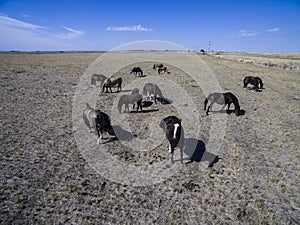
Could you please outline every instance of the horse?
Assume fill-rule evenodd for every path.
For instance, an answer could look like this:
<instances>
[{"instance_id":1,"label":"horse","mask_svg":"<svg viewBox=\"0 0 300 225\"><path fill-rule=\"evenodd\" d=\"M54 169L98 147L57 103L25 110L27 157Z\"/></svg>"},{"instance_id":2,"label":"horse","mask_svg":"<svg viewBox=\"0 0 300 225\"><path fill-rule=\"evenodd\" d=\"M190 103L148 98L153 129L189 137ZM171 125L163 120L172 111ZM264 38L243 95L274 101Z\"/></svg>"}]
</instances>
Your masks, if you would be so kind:
<instances>
[{"instance_id":1,"label":"horse","mask_svg":"<svg viewBox=\"0 0 300 225\"><path fill-rule=\"evenodd\" d=\"M184 131L182 126L181 125L181 120L175 116L168 116L161 121L159 125L164 131L165 133L165 135L169 142L169 152L171 155L171 163L174 163L173 157L175 148L178 147L180 150L181 159L181 163L183 163L183 158L184 138Z\"/></svg>"},{"instance_id":2,"label":"horse","mask_svg":"<svg viewBox=\"0 0 300 225\"><path fill-rule=\"evenodd\" d=\"M237 97L230 92L226 92L228 93L213 93L208 95L204 102L204 111L205 109L206 111L207 116L210 108L212 111L212 106L214 103L221 104L219 105L224 104L223 108L221 109L223 110L227 103L228 107L228 109L227 111L229 114L229 109L231 104L233 103L235 107L234 111L237 117L238 116L240 115L240 107L239 102ZM207 109L207 111L206 108L208 101L210 101L210 104Z\"/></svg>"},{"instance_id":3,"label":"horse","mask_svg":"<svg viewBox=\"0 0 300 225\"><path fill-rule=\"evenodd\" d=\"M143 96L141 94L137 93L130 95L122 95L120 98L118 104L118 109L120 114L123 104L125 104L125 111L123 112L129 112L129 104L132 104L133 106L133 110L135 107L135 103L137 103L137 110L136 110L138 113L139 107L142 112L142 102Z\"/></svg>"},{"instance_id":4,"label":"horse","mask_svg":"<svg viewBox=\"0 0 300 225\"><path fill-rule=\"evenodd\" d=\"M254 86L252 87L257 90L258 88L259 90L259 85L261 90L263 87L263 83L261 78L257 77L250 76L246 76L243 81L243 88L247 88L247 86L249 83Z\"/></svg>"},{"instance_id":5,"label":"horse","mask_svg":"<svg viewBox=\"0 0 300 225\"><path fill-rule=\"evenodd\" d=\"M158 96L163 99L164 98L162 92L159 87L155 84L151 83L146 83L143 88L143 94L147 96L147 92L149 95L149 97L152 93L154 96L154 100L156 104L157 102L157 96Z\"/></svg>"},{"instance_id":6,"label":"horse","mask_svg":"<svg viewBox=\"0 0 300 225\"><path fill-rule=\"evenodd\" d=\"M162 68L158 68L157 73L158 71L158 74L166 73L170 74L170 73L167 69L167 67L160 67Z\"/></svg>"},{"instance_id":7,"label":"horse","mask_svg":"<svg viewBox=\"0 0 300 225\"><path fill-rule=\"evenodd\" d=\"M93 127L94 130L96 135L98 135L98 139L97 144L101 144L100 143L104 132L110 133L108 134L115 136L113 129L110 122L109 116L103 112L99 110L93 109L87 102L84 110L83 111L83 119L86 125L89 129L89 131L90 133Z\"/></svg>"},{"instance_id":8,"label":"horse","mask_svg":"<svg viewBox=\"0 0 300 225\"><path fill-rule=\"evenodd\" d=\"M122 78L121 77L111 76L111 77L106 79L103 84L102 87L102 91L103 93L105 88L106 88L106 92L108 92L108 88L110 88L110 92L112 93L112 91L111 87L113 87L117 86L117 91L121 91L122 87L121 86L122 82Z\"/></svg>"},{"instance_id":9,"label":"horse","mask_svg":"<svg viewBox=\"0 0 300 225\"><path fill-rule=\"evenodd\" d=\"M94 109L87 103L86 102L86 106L84 110L83 111L83 119L90 132L92 131L92 127L95 131L96 133L96 129L95 118L97 117L98 111Z\"/></svg>"},{"instance_id":10,"label":"horse","mask_svg":"<svg viewBox=\"0 0 300 225\"><path fill-rule=\"evenodd\" d=\"M161 64L154 64L153 67L154 68L152 69L161 68L165 65Z\"/></svg>"},{"instance_id":11,"label":"horse","mask_svg":"<svg viewBox=\"0 0 300 225\"><path fill-rule=\"evenodd\" d=\"M135 76L138 76L139 74L140 77L143 76L143 72L141 68L139 67L135 67L131 70L130 74L134 73Z\"/></svg>"},{"instance_id":12,"label":"horse","mask_svg":"<svg viewBox=\"0 0 300 225\"><path fill-rule=\"evenodd\" d=\"M97 144L99 145L101 142L104 133L108 133L111 136L116 137L116 135L111 124L111 122L109 116L105 113L99 110L97 110L97 115L95 119L96 127L96 129L98 137Z\"/></svg>"},{"instance_id":13,"label":"horse","mask_svg":"<svg viewBox=\"0 0 300 225\"><path fill-rule=\"evenodd\" d=\"M91 76L91 85L96 85L96 81L100 81L101 82L100 86L102 86L104 81L108 78L104 75L94 74Z\"/></svg>"}]
</instances>

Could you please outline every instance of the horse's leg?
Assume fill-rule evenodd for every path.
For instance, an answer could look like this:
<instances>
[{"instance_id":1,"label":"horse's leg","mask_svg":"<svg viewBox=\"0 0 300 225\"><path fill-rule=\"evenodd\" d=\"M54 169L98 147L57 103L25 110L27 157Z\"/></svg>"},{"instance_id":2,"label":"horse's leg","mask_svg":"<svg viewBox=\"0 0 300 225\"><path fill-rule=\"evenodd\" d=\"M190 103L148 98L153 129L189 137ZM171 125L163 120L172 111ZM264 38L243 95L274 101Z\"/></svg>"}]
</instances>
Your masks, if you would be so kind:
<instances>
[{"instance_id":1,"label":"horse's leg","mask_svg":"<svg viewBox=\"0 0 300 225\"><path fill-rule=\"evenodd\" d=\"M208 99L206 98L204 102L204 110L206 110L207 102L208 104Z\"/></svg>"},{"instance_id":2,"label":"horse's leg","mask_svg":"<svg viewBox=\"0 0 300 225\"><path fill-rule=\"evenodd\" d=\"M102 137L102 131L100 127L97 127L97 130L96 128L98 137L97 144L100 145Z\"/></svg>"},{"instance_id":3,"label":"horse's leg","mask_svg":"<svg viewBox=\"0 0 300 225\"><path fill-rule=\"evenodd\" d=\"M215 102L211 102L211 103L208 107L206 113L207 116L209 111L211 109L212 112L212 106L214 103Z\"/></svg>"},{"instance_id":4,"label":"horse's leg","mask_svg":"<svg viewBox=\"0 0 300 225\"><path fill-rule=\"evenodd\" d=\"M223 111L226 105L226 103L225 103L222 108L221 111Z\"/></svg>"},{"instance_id":5,"label":"horse's leg","mask_svg":"<svg viewBox=\"0 0 300 225\"><path fill-rule=\"evenodd\" d=\"M180 150L181 164L183 164L183 145L182 147L181 145Z\"/></svg>"},{"instance_id":6,"label":"horse's leg","mask_svg":"<svg viewBox=\"0 0 300 225\"><path fill-rule=\"evenodd\" d=\"M141 111L142 111L142 103L141 105L142 100L138 100L140 101L137 101L137 112L140 107Z\"/></svg>"},{"instance_id":7,"label":"horse's leg","mask_svg":"<svg viewBox=\"0 0 300 225\"><path fill-rule=\"evenodd\" d=\"M231 103L232 102L228 103L228 107L227 111L228 115L230 112L230 107Z\"/></svg>"}]
</instances>

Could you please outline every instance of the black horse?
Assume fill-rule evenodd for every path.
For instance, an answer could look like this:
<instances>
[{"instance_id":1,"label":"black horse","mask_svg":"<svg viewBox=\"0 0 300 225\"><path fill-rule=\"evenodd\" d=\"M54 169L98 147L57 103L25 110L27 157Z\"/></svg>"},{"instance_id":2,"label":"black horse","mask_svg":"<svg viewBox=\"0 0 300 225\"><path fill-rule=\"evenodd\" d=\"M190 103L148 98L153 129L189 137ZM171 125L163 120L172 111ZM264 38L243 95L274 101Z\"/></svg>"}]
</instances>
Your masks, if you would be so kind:
<instances>
[{"instance_id":1,"label":"black horse","mask_svg":"<svg viewBox=\"0 0 300 225\"><path fill-rule=\"evenodd\" d=\"M131 70L130 74L132 74L132 73L136 76L141 76L139 77L143 76L143 72L141 68L139 67L135 67Z\"/></svg>"},{"instance_id":2,"label":"black horse","mask_svg":"<svg viewBox=\"0 0 300 225\"><path fill-rule=\"evenodd\" d=\"M261 89L263 89L263 83L261 78L257 77L250 76L246 76L243 81L244 86L243 87L243 88L247 88L248 83L249 84L253 85L253 89L257 89L256 90L260 88Z\"/></svg>"},{"instance_id":3,"label":"black horse","mask_svg":"<svg viewBox=\"0 0 300 225\"><path fill-rule=\"evenodd\" d=\"M212 106L215 102L216 103L221 105L224 104L223 109L222 107L222 111L226 105L228 105L228 109L227 111L229 114L230 105L233 103L235 107L234 111L237 117L238 116L240 115L240 107L239 102L237 97L230 92L226 92L228 93L213 93L208 95L204 102L204 111L205 109L206 110L206 115L208 115L209 110L211 109L212 112ZM207 109L207 111L206 108L208 101L210 101L210 104Z\"/></svg>"},{"instance_id":4,"label":"black horse","mask_svg":"<svg viewBox=\"0 0 300 225\"><path fill-rule=\"evenodd\" d=\"M111 123L109 116L105 113L99 110L96 110L96 116L95 120L97 135L98 135L98 139L97 144L99 145L101 142L104 133L108 133L109 135L114 137L116 136L112 126Z\"/></svg>"}]
</instances>

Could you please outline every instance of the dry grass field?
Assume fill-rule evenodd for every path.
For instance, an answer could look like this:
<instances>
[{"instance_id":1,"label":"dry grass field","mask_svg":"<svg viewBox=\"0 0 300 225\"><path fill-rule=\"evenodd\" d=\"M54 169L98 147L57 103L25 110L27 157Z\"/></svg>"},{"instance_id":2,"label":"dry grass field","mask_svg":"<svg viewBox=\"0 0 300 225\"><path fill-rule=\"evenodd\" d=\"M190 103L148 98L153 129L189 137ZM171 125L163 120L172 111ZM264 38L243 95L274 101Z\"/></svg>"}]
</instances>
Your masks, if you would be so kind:
<instances>
[{"instance_id":1,"label":"dry grass field","mask_svg":"<svg viewBox=\"0 0 300 225\"><path fill-rule=\"evenodd\" d=\"M166 78L183 88L192 100L200 122L199 135L194 137L188 132L192 127L187 118L182 118L183 127L187 130L186 136L187 140L195 138L207 145L209 141L213 118L220 116L225 119L224 134L220 142L220 148L217 154L220 160L208 168L211 158L201 158L191 163L180 164L177 160L174 165L170 165L166 139L148 151L135 151L118 140L102 144L110 155L125 165L132 165L143 170L157 163L164 163L166 170L173 169L175 173L159 182L147 185L138 186L117 182L98 173L78 146L78 135L72 114L75 94L87 69L102 53L0 53L1 112L0 117L1 128L0 169L0 224L300 224L300 161L299 144L300 74L297 66L300 60L297 55L273 56L250 56L229 54L234 60L227 57L199 55L199 60L203 61L211 71L224 91L230 91L238 97L244 115L238 117L231 113L214 112L207 117L203 109L204 93L186 73L174 65L167 64L170 74L157 75L156 71L152 69L153 60L127 65L116 72L123 80L124 88L120 94L128 94L131 89L129 84L136 80ZM175 107L176 91L164 96L170 100L170 104L150 104L144 107L144 113L129 113L127 118L133 135L147 141L154 131L161 136L161 130L155 131L150 125L168 115L179 115ZM115 102L120 93L100 93L100 88L86 84L88 90L95 91L96 107L112 115ZM258 76L263 79L264 88L260 93L249 89L244 91L242 81L245 76ZM144 70L145 78L135 78L130 72L133 66L139 66ZM97 137L85 129L84 134L91 140L90 144L100 151L102 147L96 145ZM282 60L291 67L271 66L279 64L276 60ZM256 63L259 57L267 58L269 64ZM216 156L214 149L206 148L207 156ZM244 57L251 58L252 62L245 63ZM185 150L185 157L189 157L189 152ZM116 125L116 121L112 119L112 124ZM124 113L116 116L125 117ZM169 54L158 52L154 54ZM115 54L128 54L124 52ZM150 54L146 52L138 54Z\"/></svg>"}]
</instances>

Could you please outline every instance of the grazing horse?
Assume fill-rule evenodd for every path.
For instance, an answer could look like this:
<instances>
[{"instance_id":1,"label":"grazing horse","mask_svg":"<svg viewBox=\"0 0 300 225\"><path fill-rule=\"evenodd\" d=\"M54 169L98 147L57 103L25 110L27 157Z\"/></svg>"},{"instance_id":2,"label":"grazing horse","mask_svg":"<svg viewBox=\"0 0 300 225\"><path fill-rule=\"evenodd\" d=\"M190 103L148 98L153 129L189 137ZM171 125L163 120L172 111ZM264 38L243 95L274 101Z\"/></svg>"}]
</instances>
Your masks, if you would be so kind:
<instances>
[{"instance_id":1,"label":"grazing horse","mask_svg":"<svg viewBox=\"0 0 300 225\"><path fill-rule=\"evenodd\" d=\"M108 133L111 136L116 137L115 133L111 124L109 116L105 113L99 110L97 110L97 115L95 119L96 127L96 129L98 137L97 143L98 145L100 144L104 133Z\"/></svg>"},{"instance_id":2,"label":"grazing horse","mask_svg":"<svg viewBox=\"0 0 300 225\"><path fill-rule=\"evenodd\" d=\"M83 119L85 123L89 130L90 133L93 127L94 131L95 130L96 133L96 129L95 118L97 117L97 113L99 113L91 107L87 102L86 105L86 106L84 110L83 111Z\"/></svg>"},{"instance_id":3,"label":"grazing horse","mask_svg":"<svg viewBox=\"0 0 300 225\"><path fill-rule=\"evenodd\" d=\"M141 94L137 93L134 94L130 95L122 95L119 100L118 105L119 113L121 113L121 110L124 103L125 105L125 111L123 112L129 112L129 104L132 104L133 106L133 110L135 107L135 103L137 103L137 112L140 107L141 112L142 110L142 102L143 96Z\"/></svg>"},{"instance_id":4,"label":"grazing horse","mask_svg":"<svg viewBox=\"0 0 300 225\"><path fill-rule=\"evenodd\" d=\"M222 109L223 110L227 103L228 107L228 109L227 111L229 114L229 109L231 104L233 103L235 107L234 111L237 117L238 116L240 115L240 108L238 98L230 92L226 92L228 93L213 93L208 95L204 102L204 111L205 109L206 111L207 116L210 108L212 112L212 105L215 103L222 105L223 103L224 105ZM206 108L208 101L210 101L210 104L207 109L207 111Z\"/></svg>"},{"instance_id":5,"label":"grazing horse","mask_svg":"<svg viewBox=\"0 0 300 225\"><path fill-rule=\"evenodd\" d=\"M157 96L158 96L163 99L164 98L162 92L159 87L155 84L151 83L146 83L144 86L143 90L143 94L147 96L148 93L149 97L152 93L154 96L154 100L156 104L157 102Z\"/></svg>"},{"instance_id":6,"label":"grazing horse","mask_svg":"<svg viewBox=\"0 0 300 225\"><path fill-rule=\"evenodd\" d=\"M164 131L165 133L165 135L169 142L169 152L171 155L171 163L174 163L173 157L175 148L178 147L180 148L181 162L182 164L183 162L183 158L184 138L184 131L182 126L181 125L181 120L179 119L175 116L168 116L161 121L159 125Z\"/></svg>"},{"instance_id":7,"label":"grazing horse","mask_svg":"<svg viewBox=\"0 0 300 225\"><path fill-rule=\"evenodd\" d=\"M254 90L255 89L258 89L260 85L260 89L264 88L263 87L263 83L261 78L257 77L250 76L246 76L243 81L243 88L247 88L248 83L249 84L253 85Z\"/></svg>"},{"instance_id":8,"label":"grazing horse","mask_svg":"<svg viewBox=\"0 0 300 225\"><path fill-rule=\"evenodd\" d=\"M167 67L160 67L162 68L158 68L157 72L158 70L158 74L167 73L169 74L170 73L167 69Z\"/></svg>"},{"instance_id":9,"label":"grazing horse","mask_svg":"<svg viewBox=\"0 0 300 225\"><path fill-rule=\"evenodd\" d=\"M122 82L122 78L121 77L111 76L111 77L106 79L103 84L102 87L102 91L103 93L105 88L106 88L106 92L108 92L108 88L110 88L110 92L112 93L112 91L111 87L113 87L117 86L117 91L121 91L122 87L121 86Z\"/></svg>"},{"instance_id":10,"label":"grazing horse","mask_svg":"<svg viewBox=\"0 0 300 225\"><path fill-rule=\"evenodd\" d=\"M165 65L161 64L154 64L153 67L154 68L152 69L161 68Z\"/></svg>"},{"instance_id":11,"label":"grazing horse","mask_svg":"<svg viewBox=\"0 0 300 225\"><path fill-rule=\"evenodd\" d=\"M101 82L100 86L102 86L104 81L108 78L104 75L94 74L91 76L91 85L96 85L96 81L100 81Z\"/></svg>"},{"instance_id":12,"label":"grazing horse","mask_svg":"<svg viewBox=\"0 0 300 225\"><path fill-rule=\"evenodd\" d=\"M83 119L86 125L89 129L89 132L91 132L92 128L95 130L95 134L98 135L98 139L97 143L100 144L102 137L104 132L108 132L111 135L115 136L114 132L110 123L110 120L107 114L98 110L93 109L87 102L84 110L83 111Z\"/></svg>"},{"instance_id":13,"label":"grazing horse","mask_svg":"<svg viewBox=\"0 0 300 225\"><path fill-rule=\"evenodd\" d=\"M134 73L135 76L141 76L139 77L143 76L143 72L141 68L139 67L135 67L131 70L130 74Z\"/></svg>"}]
</instances>

